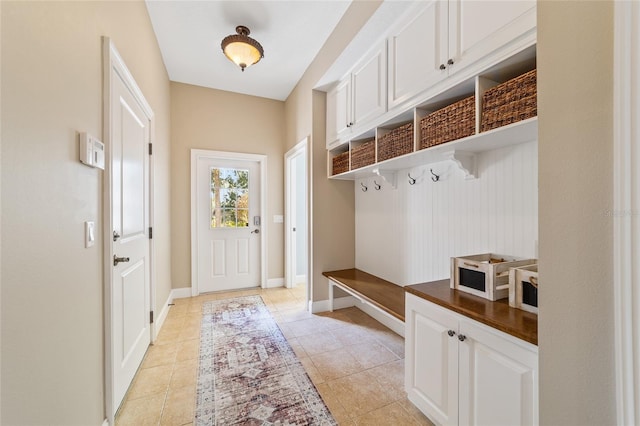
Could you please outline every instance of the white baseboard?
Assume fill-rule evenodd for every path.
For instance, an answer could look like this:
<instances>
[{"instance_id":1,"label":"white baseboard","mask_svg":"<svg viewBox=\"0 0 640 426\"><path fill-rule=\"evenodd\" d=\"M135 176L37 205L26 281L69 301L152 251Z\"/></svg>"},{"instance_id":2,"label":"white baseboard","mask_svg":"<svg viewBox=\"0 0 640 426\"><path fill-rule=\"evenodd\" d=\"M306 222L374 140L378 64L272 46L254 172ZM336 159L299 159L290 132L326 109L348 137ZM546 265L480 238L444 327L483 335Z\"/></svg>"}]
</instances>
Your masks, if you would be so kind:
<instances>
[{"instance_id":1,"label":"white baseboard","mask_svg":"<svg viewBox=\"0 0 640 426\"><path fill-rule=\"evenodd\" d=\"M357 301L354 297L350 296L335 298L333 303L334 309L341 309L356 306ZM310 301L310 310L312 313L325 312L329 311L329 300L322 300L320 301Z\"/></svg>"},{"instance_id":2,"label":"white baseboard","mask_svg":"<svg viewBox=\"0 0 640 426\"><path fill-rule=\"evenodd\" d=\"M172 289L171 293L171 297L172 301L176 299L192 297L192 291L191 287L182 287L184 288L180 288Z\"/></svg>"},{"instance_id":3,"label":"white baseboard","mask_svg":"<svg viewBox=\"0 0 640 426\"><path fill-rule=\"evenodd\" d=\"M304 284L307 282L307 278L306 275L297 275L295 278L295 284Z\"/></svg>"},{"instance_id":4,"label":"white baseboard","mask_svg":"<svg viewBox=\"0 0 640 426\"><path fill-rule=\"evenodd\" d=\"M155 316L154 320L153 339L151 340L155 341L168 314L169 310L169 306L173 301L172 292L170 292L167 300L162 306L162 308L159 313Z\"/></svg>"},{"instance_id":5,"label":"white baseboard","mask_svg":"<svg viewBox=\"0 0 640 426\"><path fill-rule=\"evenodd\" d=\"M403 337L405 336L405 326L404 322L379 309L372 306L366 303L358 302L354 305L373 318L393 331L397 334Z\"/></svg>"},{"instance_id":6,"label":"white baseboard","mask_svg":"<svg viewBox=\"0 0 640 426\"><path fill-rule=\"evenodd\" d=\"M153 341L155 341L168 314L170 306L168 305L172 304L175 299L191 297L191 287L186 287L184 288L172 289L167 299L158 315L154 318L154 322Z\"/></svg>"},{"instance_id":7,"label":"white baseboard","mask_svg":"<svg viewBox=\"0 0 640 426\"><path fill-rule=\"evenodd\" d=\"M264 288L272 288L283 287L285 286L285 282L284 278L273 278L267 280L266 287Z\"/></svg>"}]
</instances>

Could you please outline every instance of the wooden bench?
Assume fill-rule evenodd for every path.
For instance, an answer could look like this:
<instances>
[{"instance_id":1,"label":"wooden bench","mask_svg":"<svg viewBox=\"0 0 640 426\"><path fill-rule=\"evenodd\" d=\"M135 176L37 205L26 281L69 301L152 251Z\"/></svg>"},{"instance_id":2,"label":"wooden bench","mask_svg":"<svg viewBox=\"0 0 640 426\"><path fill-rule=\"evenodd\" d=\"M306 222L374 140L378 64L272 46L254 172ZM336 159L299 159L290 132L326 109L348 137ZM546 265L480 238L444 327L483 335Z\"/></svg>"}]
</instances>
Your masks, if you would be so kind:
<instances>
[{"instance_id":1,"label":"wooden bench","mask_svg":"<svg viewBox=\"0 0 640 426\"><path fill-rule=\"evenodd\" d=\"M339 288L351 295L363 303L367 304L384 313L404 323L405 317L405 293L404 288L393 283L380 278L357 269L346 269L337 271L323 272L323 275L329 279L329 309L333 312L334 286Z\"/></svg>"}]
</instances>

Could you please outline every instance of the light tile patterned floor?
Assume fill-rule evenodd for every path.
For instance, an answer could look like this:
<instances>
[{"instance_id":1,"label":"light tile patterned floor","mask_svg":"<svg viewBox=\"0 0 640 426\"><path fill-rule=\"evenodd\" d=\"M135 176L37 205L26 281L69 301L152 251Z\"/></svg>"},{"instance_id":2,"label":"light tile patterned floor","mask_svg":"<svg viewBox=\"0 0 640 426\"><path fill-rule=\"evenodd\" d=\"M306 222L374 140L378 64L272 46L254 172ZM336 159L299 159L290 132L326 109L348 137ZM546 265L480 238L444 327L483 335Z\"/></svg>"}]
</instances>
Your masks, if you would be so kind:
<instances>
[{"instance_id":1,"label":"light tile patterned floor","mask_svg":"<svg viewBox=\"0 0 640 426\"><path fill-rule=\"evenodd\" d=\"M340 425L429 425L433 424L407 399L403 388L404 366L404 340L394 333L355 307L334 312L312 315L304 310L305 286L299 286L294 289L259 289L202 295L197 297L176 300L171 308L155 344L150 347L116 418L116 425L191 425L193 420L202 304L208 301L247 295L261 295L291 346L298 356L331 412Z\"/></svg>"}]
</instances>

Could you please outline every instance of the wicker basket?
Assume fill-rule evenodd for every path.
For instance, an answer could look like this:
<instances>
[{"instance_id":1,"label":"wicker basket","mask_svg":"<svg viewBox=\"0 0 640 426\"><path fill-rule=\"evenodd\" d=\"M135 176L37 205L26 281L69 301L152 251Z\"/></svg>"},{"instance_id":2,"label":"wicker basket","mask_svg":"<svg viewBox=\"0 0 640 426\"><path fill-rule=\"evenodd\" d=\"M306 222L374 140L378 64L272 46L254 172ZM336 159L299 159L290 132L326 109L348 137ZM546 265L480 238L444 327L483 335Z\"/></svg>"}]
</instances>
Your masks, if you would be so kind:
<instances>
[{"instance_id":1,"label":"wicker basket","mask_svg":"<svg viewBox=\"0 0 640 426\"><path fill-rule=\"evenodd\" d=\"M485 92L483 96L483 103L481 131L485 131L537 116L537 98L536 69L533 70L490 89Z\"/></svg>"},{"instance_id":2,"label":"wicker basket","mask_svg":"<svg viewBox=\"0 0 640 426\"><path fill-rule=\"evenodd\" d=\"M349 151L336 155L332 160L332 175L343 173L349 171Z\"/></svg>"},{"instance_id":3,"label":"wicker basket","mask_svg":"<svg viewBox=\"0 0 640 426\"><path fill-rule=\"evenodd\" d=\"M363 142L359 145L351 149L351 170L357 169L369 165L373 164L375 161L375 139L373 138Z\"/></svg>"},{"instance_id":4,"label":"wicker basket","mask_svg":"<svg viewBox=\"0 0 640 426\"><path fill-rule=\"evenodd\" d=\"M413 123L408 123L392 130L378 139L378 162L399 156L413 152Z\"/></svg>"},{"instance_id":5,"label":"wicker basket","mask_svg":"<svg viewBox=\"0 0 640 426\"><path fill-rule=\"evenodd\" d=\"M469 136L475 134L476 121L475 112L475 96L471 96L432 113L425 117L420 122L421 130L420 149L426 148Z\"/></svg>"}]
</instances>

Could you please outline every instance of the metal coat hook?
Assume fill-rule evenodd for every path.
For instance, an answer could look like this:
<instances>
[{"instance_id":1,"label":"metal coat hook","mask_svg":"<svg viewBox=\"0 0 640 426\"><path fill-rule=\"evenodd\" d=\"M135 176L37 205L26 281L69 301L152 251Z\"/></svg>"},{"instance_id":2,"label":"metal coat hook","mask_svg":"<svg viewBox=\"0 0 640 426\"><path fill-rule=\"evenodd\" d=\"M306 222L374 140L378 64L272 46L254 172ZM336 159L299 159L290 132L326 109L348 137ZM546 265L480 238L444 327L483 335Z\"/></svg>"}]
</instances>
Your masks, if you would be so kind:
<instances>
[{"instance_id":1,"label":"metal coat hook","mask_svg":"<svg viewBox=\"0 0 640 426\"><path fill-rule=\"evenodd\" d=\"M375 189L378 190L382 189L381 188L381 185L379 184L374 180Z\"/></svg>"},{"instance_id":2,"label":"metal coat hook","mask_svg":"<svg viewBox=\"0 0 640 426\"><path fill-rule=\"evenodd\" d=\"M409 183L410 185L414 185L416 183L416 179L411 177L410 173L408 173Z\"/></svg>"},{"instance_id":3,"label":"metal coat hook","mask_svg":"<svg viewBox=\"0 0 640 426\"><path fill-rule=\"evenodd\" d=\"M440 178L440 176L435 174L433 171L433 169L430 169L430 172L433 176L431 178L433 182L438 182Z\"/></svg>"},{"instance_id":4,"label":"metal coat hook","mask_svg":"<svg viewBox=\"0 0 640 426\"><path fill-rule=\"evenodd\" d=\"M361 188L363 192L366 192L368 189L368 187L361 182L360 184L362 188Z\"/></svg>"}]
</instances>

